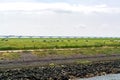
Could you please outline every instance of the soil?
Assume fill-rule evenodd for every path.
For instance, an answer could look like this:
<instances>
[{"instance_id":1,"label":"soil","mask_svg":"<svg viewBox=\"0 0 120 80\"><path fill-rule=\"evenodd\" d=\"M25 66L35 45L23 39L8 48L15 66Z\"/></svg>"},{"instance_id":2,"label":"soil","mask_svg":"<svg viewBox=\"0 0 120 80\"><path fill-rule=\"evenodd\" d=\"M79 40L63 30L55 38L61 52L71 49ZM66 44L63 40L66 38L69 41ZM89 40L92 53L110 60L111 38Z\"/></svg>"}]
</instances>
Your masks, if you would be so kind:
<instances>
[{"instance_id":1,"label":"soil","mask_svg":"<svg viewBox=\"0 0 120 80\"><path fill-rule=\"evenodd\" d=\"M50 63L59 64L65 64L72 63L78 60L78 61L81 60L87 60L91 62L106 61L108 61L120 59L120 54L113 54L107 55L103 54L91 55L85 55L79 54L68 56L60 56L52 55L51 57L51 55L44 57L39 57L35 55L34 55L30 52L32 51L26 52L19 51L21 52L18 51L14 51L17 52L22 56L18 59L14 60L6 60L8 59L4 60L0 60L0 68L3 68L1 67L6 68L14 67L29 66L38 66L49 65ZM0 52L1 54L2 52L2 51ZM8 51L11 52L13 51ZM5 52L4 50L3 52Z\"/></svg>"}]
</instances>

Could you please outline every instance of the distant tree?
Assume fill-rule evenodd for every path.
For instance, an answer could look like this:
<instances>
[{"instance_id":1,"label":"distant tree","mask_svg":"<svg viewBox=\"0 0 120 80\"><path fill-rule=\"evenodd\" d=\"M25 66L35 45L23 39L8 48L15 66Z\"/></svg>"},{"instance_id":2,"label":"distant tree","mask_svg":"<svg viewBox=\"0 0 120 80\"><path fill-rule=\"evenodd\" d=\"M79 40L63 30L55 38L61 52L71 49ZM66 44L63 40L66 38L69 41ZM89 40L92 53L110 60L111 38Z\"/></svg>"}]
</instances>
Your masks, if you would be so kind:
<instances>
[{"instance_id":1,"label":"distant tree","mask_svg":"<svg viewBox=\"0 0 120 80\"><path fill-rule=\"evenodd\" d=\"M1 40L1 41L5 41L5 38L4 38L2 39Z\"/></svg>"},{"instance_id":2,"label":"distant tree","mask_svg":"<svg viewBox=\"0 0 120 80\"><path fill-rule=\"evenodd\" d=\"M78 42L78 40L74 40L77 42Z\"/></svg>"},{"instance_id":3,"label":"distant tree","mask_svg":"<svg viewBox=\"0 0 120 80\"><path fill-rule=\"evenodd\" d=\"M69 42L70 42L70 40L66 40Z\"/></svg>"},{"instance_id":4,"label":"distant tree","mask_svg":"<svg viewBox=\"0 0 120 80\"><path fill-rule=\"evenodd\" d=\"M33 39L32 42L35 42Z\"/></svg>"},{"instance_id":5,"label":"distant tree","mask_svg":"<svg viewBox=\"0 0 120 80\"><path fill-rule=\"evenodd\" d=\"M43 40L43 42L46 42L46 40Z\"/></svg>"},{"instance_id":6,"label":"distant tree","mask_svg":"<svg viewBox=\"0 0 120 80\"><path fill-rule=\"evenodd\" d=\"M85 42L88 42L88 40L85 40Z\"/></svg>"},{"instance_id":7,"label":"distant tree","mask_svg":"<svg viewBox=\"0 0 120 80\"><path fill-rule=\"evenodd\" d=\"M5 39L5 41L8 41L8 39Z\"/></svg>"},{"instance_id":8,"label":"distant tree","mask_svg":"<svg viewBox=\"0 0 120 80\"><path fill-rule=\"evenodd\" d=\"M59 40L56 40L56 42L59 42Z\"/></svg>"}]
</instances>

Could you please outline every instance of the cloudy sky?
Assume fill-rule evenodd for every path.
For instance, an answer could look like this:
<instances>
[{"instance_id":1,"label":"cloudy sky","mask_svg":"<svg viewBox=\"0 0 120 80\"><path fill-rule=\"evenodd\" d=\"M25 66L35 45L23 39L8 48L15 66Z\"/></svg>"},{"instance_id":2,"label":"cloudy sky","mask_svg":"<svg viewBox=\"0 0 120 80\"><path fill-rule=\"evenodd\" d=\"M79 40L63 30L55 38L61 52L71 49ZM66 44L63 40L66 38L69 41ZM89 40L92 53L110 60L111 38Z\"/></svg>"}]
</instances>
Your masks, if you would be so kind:
<instances>
[{"instance_id":1,"label":"cloudy sky","mask_svg":"<svg viewBox=\"0 0 120 80\"><path fill-rule=\"evenodd\" d=\"M120 0L0 0L0 35L24 35L43 36L88 36L95 37L93 36L102 37L120 37Z\"/></svg>"}]
</instances>

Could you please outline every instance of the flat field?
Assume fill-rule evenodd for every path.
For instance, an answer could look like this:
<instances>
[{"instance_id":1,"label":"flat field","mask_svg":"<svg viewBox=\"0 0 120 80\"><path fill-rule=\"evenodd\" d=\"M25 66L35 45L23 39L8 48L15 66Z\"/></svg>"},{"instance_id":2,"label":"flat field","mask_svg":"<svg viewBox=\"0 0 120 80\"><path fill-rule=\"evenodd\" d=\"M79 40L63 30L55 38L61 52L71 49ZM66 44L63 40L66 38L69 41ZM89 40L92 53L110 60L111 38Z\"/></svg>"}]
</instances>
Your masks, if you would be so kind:
<instances>
[{"instance_id":1,"label":"flat field","mask_svg":"<svg viewBox=\"0 0 120 80\"><path fill-rule=\"evenodd\" d=\"M0 50L21 50L36 49L52 49L67 48L87 48L91 47L89 48L94 47L112 47L117 48L115 47L120 47L120 38L5 38L7 39L3 38L0 38Z\"/></svg>"}]
</instances>

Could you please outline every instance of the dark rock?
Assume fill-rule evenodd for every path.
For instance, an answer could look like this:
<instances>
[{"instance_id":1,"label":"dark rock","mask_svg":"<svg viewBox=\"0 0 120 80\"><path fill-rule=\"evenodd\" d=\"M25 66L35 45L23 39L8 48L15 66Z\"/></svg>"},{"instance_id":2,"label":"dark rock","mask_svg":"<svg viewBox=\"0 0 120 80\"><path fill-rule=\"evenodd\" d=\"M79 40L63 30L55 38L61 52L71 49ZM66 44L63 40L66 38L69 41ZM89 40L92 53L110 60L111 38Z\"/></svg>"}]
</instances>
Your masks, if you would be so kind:
<instances>
[{"instance_id":1,"label":"dark rock","mask_svg":"<svg viewBox=\"0 0 120 80\"><path fill-rule=\"evenodd\" d=\"M120 60L114 60L116 61L103 62L99 62L85 65L83 64L68 64L70 65L66 64L61 66L55 66L53 67L47 66L43 68L44 67L33 67L25 68L9 69L1 69L0 72L0 80L67 80L72 79L76 77L81 77L79 78L87 77L91 77L101 75L105 75L111 73L120 73Z\"/></svg>"}]
</instances>

